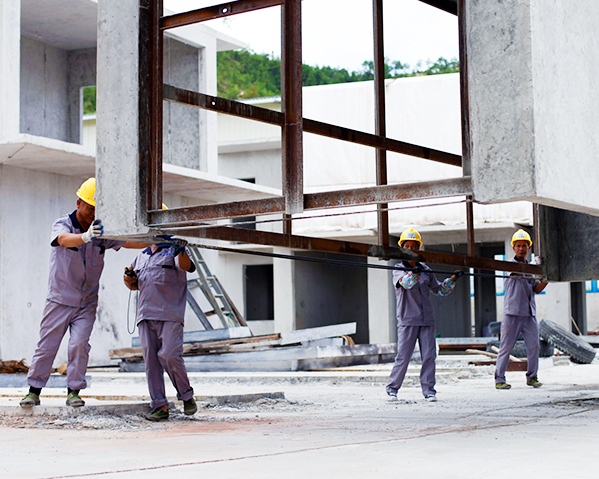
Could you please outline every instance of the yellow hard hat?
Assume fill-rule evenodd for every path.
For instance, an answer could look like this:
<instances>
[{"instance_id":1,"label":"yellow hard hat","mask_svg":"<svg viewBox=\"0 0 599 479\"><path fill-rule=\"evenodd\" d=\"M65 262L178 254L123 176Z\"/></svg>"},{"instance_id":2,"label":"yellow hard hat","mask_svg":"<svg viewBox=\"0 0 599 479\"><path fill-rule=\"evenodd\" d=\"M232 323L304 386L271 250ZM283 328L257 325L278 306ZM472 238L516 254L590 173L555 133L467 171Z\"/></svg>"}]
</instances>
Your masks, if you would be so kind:
<instances>
[{"instance_id":1,"label":"yellow hard hat","mask_svg":"<svg viewBox=\"0 0 599 479\"><path fill-rule=\"evenodd\" d=\"M95 197L96 183L96 179L93 177L86 180L80 187L76 193L77 196L86 203L92 206L96 207Z\"/></svg>"},{"instance_id":2,"label":"yellow hard hat","mask_svg":"<svg viewBox=\"0 0 599 479\"><path fill-rule=\"evenodd\" d=\"M163 202L162 204L162 208L163 210L167 210L168 208Z\"/></svg>"},{"instance_id":3,"label":"yellow hard hat","mask_svg":"<svg viewBox=\"0 0 599 479\"><path fill-rule=\"evenodd\" d=\"M515 242L518 241L527 241L531 247L533 243L530 236L527 232L522 229L517 230L512 237L511 242L511 246L513 247Z\"/></svg>"},{"instance_id":4,"label":"yellow hard hat","mask_svg":"<svg viewBox=\"0 0 599 479\"><path fill-rule=\"evenodd\" d=\"M402 232L402 233L398 242L398 245L401 246L404 241L414 241L418 243L420 248L421 248L423 244L421 239L421 235L417 231L412 228L410 228Z\"/></svg>"}]
</instances>

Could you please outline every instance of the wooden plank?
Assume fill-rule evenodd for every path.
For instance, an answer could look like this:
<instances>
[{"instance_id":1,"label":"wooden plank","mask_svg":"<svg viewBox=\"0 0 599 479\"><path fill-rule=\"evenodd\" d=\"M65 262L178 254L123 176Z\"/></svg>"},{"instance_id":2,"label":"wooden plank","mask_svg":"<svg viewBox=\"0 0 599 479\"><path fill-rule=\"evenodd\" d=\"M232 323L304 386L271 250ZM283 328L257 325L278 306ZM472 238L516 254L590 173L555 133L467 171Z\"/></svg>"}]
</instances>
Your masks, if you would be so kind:
<instances>
[{"instance_id":1,"label":"wooden plank","mask_svg":"<svg viewBox=\"0 0 599 479\"><path fill-rule=\"evenodd\" d=\"M311 340L322 339L339 336L356 334L357 323L353 322L351 323L347 323L297 330L281 333L282 345L286 345L298 343Z\"/></svg>"},{"instance_id":2,"label":"wooden plank","mask_svg":"<svg viewBox=\"0 0 599 479\"><path fill-rule=\"evenodd\" d=\"M270 347L274 345L280 345L280 334L274 334L272 335L254 336L246 338L241 338L217 341L211 341L192 343L185 343L183 347L183 355L204 354L209 354L213 350L226 349L238 344L251 344L255 343L254 349L260 345L266 347ZM124 348L109 350L109 357L112 359L142 359L142 351L141 347L132 347L130 348Z\"/></svg>"},{"instance_id":3,"label":"wooden plank","mask_svg":"<svg viewBox=\"0 0 599 479\"><path fill-rule=\"evenodd\" d=\"M239 327L214 329L209 331L198 331L184 332L184 343L221 340L242 338L247 337L251 337L251 332L249 327L245 326ZM134 337L132 340L132 347L140 347L139 337Z\"/></svg>"}]
</instances>

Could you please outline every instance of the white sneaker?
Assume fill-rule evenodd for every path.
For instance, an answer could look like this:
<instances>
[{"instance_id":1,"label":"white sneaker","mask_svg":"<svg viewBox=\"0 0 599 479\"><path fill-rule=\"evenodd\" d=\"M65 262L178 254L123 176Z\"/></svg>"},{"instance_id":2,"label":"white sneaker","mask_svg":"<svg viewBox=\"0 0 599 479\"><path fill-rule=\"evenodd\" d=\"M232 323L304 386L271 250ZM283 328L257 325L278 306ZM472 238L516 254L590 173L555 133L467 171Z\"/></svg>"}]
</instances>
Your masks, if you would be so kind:
<instances>
[{"instance_id":1,"label":"white sneaker","mask_svg":"<svg viewBox=\"0 0 599 479\"><path fill-rule=\"evenodd\" d=\"M387 395L392 399L397 399L397 392L391 391L387 391Z\"/></svg>"},{"instance_id":2,"label":"white sneaker","mask_svg":"<svg viewBox=\"0 0 599 479\"><path fill-rule=\"evenodd\" d=\"M426 396L425 395L425 400L429 402L436 402L437 400L436 395L434 394L430 394Z\"/></svg>"}]
</instances>

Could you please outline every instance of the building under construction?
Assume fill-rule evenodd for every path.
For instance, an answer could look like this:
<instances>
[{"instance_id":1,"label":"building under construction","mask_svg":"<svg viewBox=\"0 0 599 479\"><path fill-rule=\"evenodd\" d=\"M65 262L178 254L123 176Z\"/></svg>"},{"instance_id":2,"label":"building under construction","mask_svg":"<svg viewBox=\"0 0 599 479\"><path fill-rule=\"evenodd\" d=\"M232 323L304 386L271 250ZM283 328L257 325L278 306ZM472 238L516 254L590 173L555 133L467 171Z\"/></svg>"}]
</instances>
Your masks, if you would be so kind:
<instances>
[{"instance_id":1,"label":"building under construction","mask_svg":"<svg viewBox=\"0 0 599 479\"><path fill-rule=\"evenodd\" d=\"M594 28L599 6L584 0L571 7L532 0L514 2L508 9L502 1L428 0L423 2L459 18L460 74L431 79L413 78L387 85L384 78L384 1L373 0L373 22L363 26L373 31L375 81L349 87L302 88L301 0L240 0L180 14L168 14L160 0L109 2L60 0L49 12L45 1L3 0L0 13L1 47L0 155L2 262L0 357L21 356L33 346L47 275L30 280L31 271L45 271L44 254L23 260L23 243L33 252L47 248L46 237L20 222L47 224L68 209L80 180L95 173L98 179L98 212L110 237L148 238L158 234L175 234L201 245L237 250L241 253L210 251L205 255L243 313L260 332L283 331L355 321L357 343L394 342L395 319L389 271L348 264L388 265L408 256L397 244L398 233L406 226L420 227L426 247L419 258L441 270L461 268L487 274L459 283L449 305L436 313L441 336L483 336L488 323L497 319L497 286L493 271L516 271L546 276L552 283L544 300L547 317L569 328L572 316L583 331L587 326L584 282L599 277L599 266L593 252L598 212L594 160L599 96L591 87L599 44L585 42L583 48L572 48L576 37L586 38ZM201 25L205 21L266 8L280 8L282 39L282 96L268 101L238 102L216 97L216 51L242 47L241 43ZM96 335L104 335L99 347L127 346L123 318L126 293L117 280L128 259L124 256L104 276ZM98 86L97 155L81 146L80 88L94 84ZM521 225L530 229L541 265L518 265L497 259L506 253L505 241ZM288 255L345 261L337 264L290 261ZM223 131L238 132L246 124L249 137L215 140ZM430 105L417 100L438 95L441 114L430 115ZM335 114L337 105L359 97L367 99ZM402 123L397 112L410 110L413 121ZM25 294L14 290L32 280L36 286ZM17 317L28 323L32 335L21 333ZM59 30L77 12L76 28ZM241 255L245 251L279 254L275 257ZM400 89L420 93L403 102Z\"/></svg>"}]
</instances>

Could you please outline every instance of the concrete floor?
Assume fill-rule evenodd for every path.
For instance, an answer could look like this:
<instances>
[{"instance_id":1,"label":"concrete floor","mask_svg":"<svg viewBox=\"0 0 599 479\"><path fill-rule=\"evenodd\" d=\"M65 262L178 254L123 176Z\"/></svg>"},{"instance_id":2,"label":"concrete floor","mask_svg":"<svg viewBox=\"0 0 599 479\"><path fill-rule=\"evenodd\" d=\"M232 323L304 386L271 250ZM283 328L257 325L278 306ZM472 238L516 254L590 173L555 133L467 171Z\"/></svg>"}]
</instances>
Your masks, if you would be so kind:
<instances>
[{"instance_id":1,"label":"concrete floor","mask_svg":"<svg viewBox=\"0 0 599 479\"><path fill-rule=\"evenodd\" d=\"M507 373L513 389L499 392L493 388L492 369L452 368L448 363L439 369L438 403L425 403L415 382L417 369L412 370L407 386L400 390L398 401L388 400L383 388L389 366L358 369L350 372L259 374L191 374L196 395L222 395L283 391L286 399L261 399L253 402L203 408L191 418L175 413L169 422L154 424L132 415L100 415L82 410L75 419L50 415L15 416L21 390L0 389L0 444L2 452L0 478L100 477L105 478L167 478L179 476L217 478L342 478L385 477L490 478L501 477L584 478L597 477L596 450L599 439L599 361L589 365L574 365L565 360L539 373L544 386L538 390L526 386L523 372ZM118 398L144 397L143 374L93 374L92 386L85 392L92 397L88 403L122 404ZM55 390L56 398L43 398L43 405L63 408L64 390Z\"/></svg>"}]
</instances>

